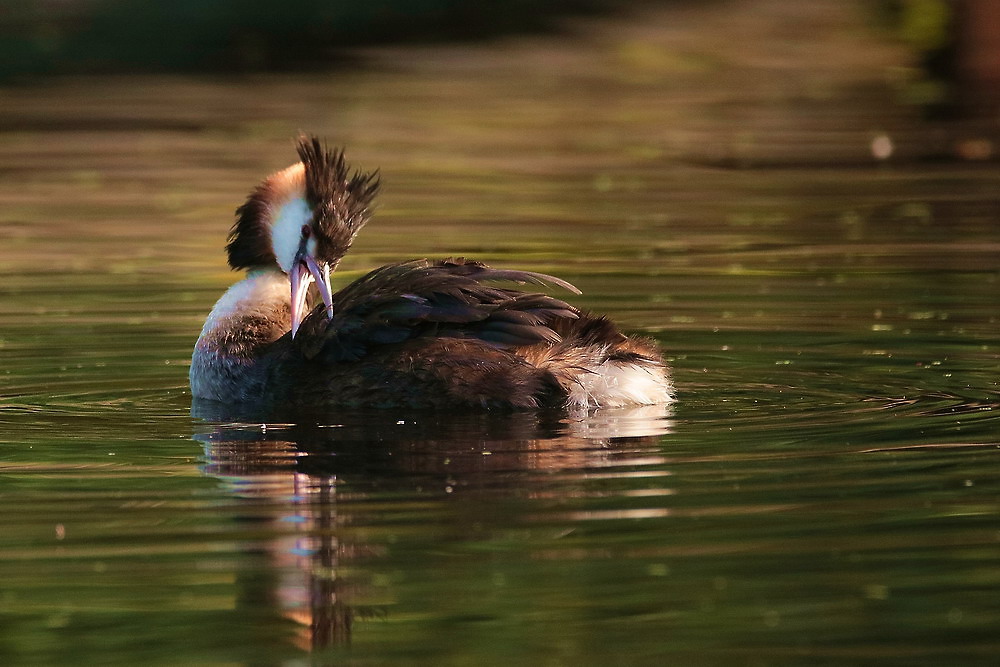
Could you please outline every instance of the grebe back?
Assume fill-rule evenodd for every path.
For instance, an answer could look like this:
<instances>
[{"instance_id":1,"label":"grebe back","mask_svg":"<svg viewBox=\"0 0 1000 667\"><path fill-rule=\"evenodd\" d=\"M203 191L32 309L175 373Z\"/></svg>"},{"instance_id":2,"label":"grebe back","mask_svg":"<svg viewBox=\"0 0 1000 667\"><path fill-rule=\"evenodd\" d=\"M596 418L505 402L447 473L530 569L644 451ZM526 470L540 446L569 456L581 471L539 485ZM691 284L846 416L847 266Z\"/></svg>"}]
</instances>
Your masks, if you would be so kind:
<instances>
[{"instance_id":1,"label":"grebe back","mask_svg":"<svg viewBox=\"0 0 1000 667\"><path fill-rule=\"evenodd\" d=\"M349 170L342 151L325 149L316 137L298 139L299 162L266 178L238 209L227 247L230 267L249 271L219 299L210 313L194 349L189 379L194 398L274 412L364 407L449 408L461 407L531 409L548 406L586 408L657 404L673 400L668 369L654 341L625 335L607 318L590 315L551 295L499 286L498 282L555 286L579 294L574 285L555 277L535 272L492 268L469 259L413 260L382 266L333 294L329 278L368 219L379 184L378 174ZM312 309L307 305L312 284L321 302Z\"/></svg>"}]
</instances>

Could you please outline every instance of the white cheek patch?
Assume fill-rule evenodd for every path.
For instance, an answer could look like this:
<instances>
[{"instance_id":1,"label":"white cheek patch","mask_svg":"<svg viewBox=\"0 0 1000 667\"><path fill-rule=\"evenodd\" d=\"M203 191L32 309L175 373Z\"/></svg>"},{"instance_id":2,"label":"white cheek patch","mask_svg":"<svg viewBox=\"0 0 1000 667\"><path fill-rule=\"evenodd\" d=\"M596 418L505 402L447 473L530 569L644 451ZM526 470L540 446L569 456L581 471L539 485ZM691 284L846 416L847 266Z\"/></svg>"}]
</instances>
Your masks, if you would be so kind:
<instances>
[{"instance_id":1,"label":"white cheek patch","mask_svg":"<svg viewBox=\"0 0 1000 667\"><path fill-rule=\"evenodd\" d=\"M279 265L286 274L290 272L296 254L299 248L302 236L302 227L310 222L312 211L304 198L295 198L283 205L279 210L271 228L271 242Z\"/></svg>"}]
</instances>

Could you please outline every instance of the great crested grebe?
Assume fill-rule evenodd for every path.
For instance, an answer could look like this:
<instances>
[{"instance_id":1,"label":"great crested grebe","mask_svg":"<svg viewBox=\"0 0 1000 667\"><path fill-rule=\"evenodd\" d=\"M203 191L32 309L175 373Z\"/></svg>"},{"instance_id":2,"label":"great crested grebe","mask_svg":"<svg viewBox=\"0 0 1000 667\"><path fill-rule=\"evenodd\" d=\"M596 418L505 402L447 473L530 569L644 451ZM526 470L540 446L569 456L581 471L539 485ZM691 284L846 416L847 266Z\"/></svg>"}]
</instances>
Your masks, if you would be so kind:
<instances>
[{"instance_id":1,"label":"great crested grebe","mask_svg":"<svg viewBox=\"0 0 1000 667\"><path fill-rule=\"evenodd\" d=\"M666 365L653 341L624 335L609 319L586 314L552 296L495 286L496 281L555 286L580 294L578 289L561 279L535 272L495 269L468 259L414 260L382 266L332 294L330 276L371 214L371 204L380 186L377 173L350 172L342 151L325 149L316 137L300 137L297 148L300 162L267 177L238 209L227 247L230 267L249 271L219 299L210 313L194 349L189 381L194 398L267 410L333 410L339 407L391 407L412 408L473 407L526 409L550 406L580 408L661 404L672 400L672 388ZM322 303L310 310L306 300L314 283Z\"/></svg>"}]
</instances>

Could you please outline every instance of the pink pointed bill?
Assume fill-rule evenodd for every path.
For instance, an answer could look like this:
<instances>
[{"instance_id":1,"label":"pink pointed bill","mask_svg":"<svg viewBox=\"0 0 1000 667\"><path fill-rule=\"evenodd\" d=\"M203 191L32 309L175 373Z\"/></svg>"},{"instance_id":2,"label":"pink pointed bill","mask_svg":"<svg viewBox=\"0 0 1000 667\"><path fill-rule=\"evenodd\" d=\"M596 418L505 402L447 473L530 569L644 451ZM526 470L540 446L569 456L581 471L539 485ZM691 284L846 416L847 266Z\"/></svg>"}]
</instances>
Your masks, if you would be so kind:
<instances>
[{"instance_id":1,"label":"pink pointed bill","mask_svg":"<svg viewBox=\"0 0 1000 667\"><path fill-rule=\"evenodd\" d=\"M333 304L329 269L328 265L320 266L312 256L304 252L300 252L295 258L290 278L291 286L291 334L293 339L308 312L307 298L309 285L315 281L326 309L327 317L333 319Z\"/></svg>"}]
</instances>

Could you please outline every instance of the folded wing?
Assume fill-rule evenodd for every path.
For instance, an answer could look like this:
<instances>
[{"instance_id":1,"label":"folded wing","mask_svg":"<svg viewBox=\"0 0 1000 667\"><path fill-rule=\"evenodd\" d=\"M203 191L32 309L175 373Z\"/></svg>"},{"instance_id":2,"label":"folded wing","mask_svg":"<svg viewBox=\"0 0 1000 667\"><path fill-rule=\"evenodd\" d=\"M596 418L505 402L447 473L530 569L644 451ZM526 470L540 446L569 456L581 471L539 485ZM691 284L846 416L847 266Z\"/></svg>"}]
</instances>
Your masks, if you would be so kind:
<instances>
[{"instance_id":1,"label":"folded wing","mask_svg":"<svg viewBox=\"0 0 1000 667\"><path fill-rule=\"evenodd\" d=\"M417 260L383 266L350 284L334 296L334 317L328 321L321 309L314 310L303 324L295 340L306 357L328 362L357 361L374 347L401 342L423 336L476 339L498 348L513 348L543 343L551 345L562 339L554 329L559 321L576 319L580 314L574 307L552 296L504 288L489 284L500 281L539 285L552 285L579 293L570 283L548 275L524 271L493 269L481 263L460 258L440 261Z\"/></svg>"}]
</instances>

